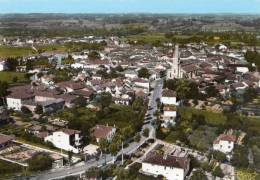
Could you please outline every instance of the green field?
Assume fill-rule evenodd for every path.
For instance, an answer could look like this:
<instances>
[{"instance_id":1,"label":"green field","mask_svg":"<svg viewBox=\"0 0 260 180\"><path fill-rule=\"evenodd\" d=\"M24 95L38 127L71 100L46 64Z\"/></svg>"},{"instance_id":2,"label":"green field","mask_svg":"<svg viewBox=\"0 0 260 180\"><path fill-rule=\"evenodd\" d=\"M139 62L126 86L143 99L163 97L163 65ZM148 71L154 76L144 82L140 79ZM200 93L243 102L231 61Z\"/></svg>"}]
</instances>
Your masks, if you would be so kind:
<instances>
[{"instance_id":1,"label":"green field","mask_svg":"<svg viewBox=\"0 0 260 180\"><path fill-rule=\"evenodd\" d=\"M0 46L0 58L17 57L28 56L32 55L36 55L38 53L35 51L30 47L14 47L4 46ZM52 51L66 51L66 47L61 45L45 45L43 46L36 46L39 52Z\"/></svg>"},{"instance_id":2,"label":"green field","mask_svg":"<svg viewBox=\"0 0 260 180\"><path fill-rule=\"evenodd\" d=\"M25 78L25 73L13 72L0 72L0 81L8 81L6 82L13 84L11 83L15 83L13 82L14 77L17 77L17 81L16 83L24 83L28 82L28 79Z\"/></svg>"},{"instance_id":3,"label":"green field","mask_svg":"<svg viewBox=\"0 0 260 180\"><path fill-rule=\"evenodd\" d=\"M15 57L22 56L26 56L33 55L34 53L34 51L29 47L12 47L4 46L0 46L0 58Z\"/></svg>"},{"instance_id":4,"label":"green field","mask_svg":"<svg viewBox=\"0 0 260 180\"><path fill-rule=\"evenodd\" d=\"M165 33L145 33L143 34L128 36L127 40L128 39L130 41L143 41L145 43L152 44L150 43L155 43L157 41L166 42L167 40L167 39L164 34Z\"/></svg>"}]
</instances>

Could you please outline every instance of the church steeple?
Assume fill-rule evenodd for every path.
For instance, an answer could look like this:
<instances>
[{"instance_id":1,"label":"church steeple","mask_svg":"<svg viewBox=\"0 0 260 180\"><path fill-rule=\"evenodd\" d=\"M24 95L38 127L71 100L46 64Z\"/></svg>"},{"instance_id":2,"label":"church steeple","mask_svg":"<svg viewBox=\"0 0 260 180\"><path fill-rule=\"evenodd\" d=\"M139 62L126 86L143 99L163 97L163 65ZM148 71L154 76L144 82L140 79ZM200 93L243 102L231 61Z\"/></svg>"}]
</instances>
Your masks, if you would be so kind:
<instances>
[{"instance_id":1,"label":"church steeple","mask_svg":"<svg viewBox=\"0 0 260 180\"><path fill-rule=\"evenodd\" d=\"M177 44L176 43L174 53L172 59L171 67L168 72L168 79L181 78L180 62L179 53L179 45Z\"/></svg>"}]
</instances>

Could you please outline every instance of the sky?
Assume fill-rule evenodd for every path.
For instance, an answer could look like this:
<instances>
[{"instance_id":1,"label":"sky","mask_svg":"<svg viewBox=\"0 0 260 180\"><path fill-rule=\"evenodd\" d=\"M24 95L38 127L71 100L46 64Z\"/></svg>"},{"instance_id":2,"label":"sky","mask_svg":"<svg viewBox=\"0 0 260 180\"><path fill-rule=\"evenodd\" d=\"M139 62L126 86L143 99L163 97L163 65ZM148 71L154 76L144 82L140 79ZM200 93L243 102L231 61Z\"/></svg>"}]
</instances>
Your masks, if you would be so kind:
<instances>
[{"instance_id":1,"label":"sky","mask_svg":"<svg viewBox=\"0 0 260 180\"><path fill-rule=\"evenodd\" d=\"M0 14L11 13L227 13L260 14L260 0L0 0Z\"/></svg>"}]
</instances>

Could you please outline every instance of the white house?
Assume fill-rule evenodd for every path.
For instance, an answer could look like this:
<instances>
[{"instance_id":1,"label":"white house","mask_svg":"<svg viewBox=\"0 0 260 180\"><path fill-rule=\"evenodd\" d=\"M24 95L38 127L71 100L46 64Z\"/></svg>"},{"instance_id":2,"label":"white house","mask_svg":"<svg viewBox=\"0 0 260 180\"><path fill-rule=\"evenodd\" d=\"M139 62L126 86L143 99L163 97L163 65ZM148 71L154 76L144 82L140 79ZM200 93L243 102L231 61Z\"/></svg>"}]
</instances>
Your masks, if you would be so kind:
<instances>
[{"instance_id":1,"label":"white house","mask_svg":"<svg viewBox=\"0 0 260 180\"><path fill-rule=\"evenodd\" d=\"M135 85L139 87L145 88L149 90L150 86L150 84L148 80L142 79L138 78L140 79L135 79L134 82Z\"/></svg>"},{"instance_id":2,"label":"white house","mask_svg":"<svg viewBox=\"0 0 260 180\"><path fill-rule=\"evenodd\" d=\"M0 71L2 71L7 70L6 61L0 61Z\"/></svg>"},{"instance_id":3,"label":"white house","mask_svg":"<svg viewBox=\"0 0 260 180\"><path fill-rule=\"evenodd\" d=\"M172 105L165 105L163 109L163 116L166 117L171 118L171 119L175 118L177 113L176 114L177 109L176 106Z\"/></svg>"},{"instance_id":4,"label":"white house","mask_svg":"<svg viewBox=\"0 0 260 180\"><path fill-rule=\"evenodd\" d=\"M76 60L88 59L88 54L84 53L74 53L72 56L73 59Z\"/></svg>"},{"instance_id":5,"label":"white house","mask_svg":"<svg viewBox=\"0 0 260 180\"><path fill-rule=\"evenodd\" d=\"M131 79L139 78L138 77L138 73L135 71L129 71L129 70L125 72L125 77Z\"/></svg>"},{"instance_id":6,"label":"white house","mask_svg":"<svg viewBox=\"0 0 260 180\"><path fill-rule=\"evenodd\" d=\"M81 141L82 139L81 132L76 130L68 129L61 129L61 130L53 132L52 134L44 138L45 143L46 142L50 142L56 147L62 149L66 151L70 151L74 153L79 153L80 151L80 147L82 143Z\"/></svg>"},{"instance_id":7,"label":"white house","mask_svg":"<svg viewBox=\"0 0 260 180\"><path fill-rule=\"evenodd\" d=\"M236 67L236 71L237 73L241 73L244 74L249 72L249 71L248 67Z\"/></svg>"},{"instance_id":8,"label":"white house","mask_svg":"<svg viewBox=\"0 0 260 180\"><path fill-rule=\"evenodd\" d=\"M150 175L151 174L157 176L162 175L160 176L164 176L167 180L184 180L189 170L190 166L190 160L186 157L179 157L171 155L163 155L155 153L150 153L142 163L142 172L143 172Z\"/></svg>"},{"instance_id":9,"label":"white house","mask_svg":"<svg viewBox=\"0 0 260 180\"><path fill-rule=\"evenodd\" d=\"M86 65L83 63L73 63L75 64L71 64L71 68L76 69L82 69L86 68Z\"/></svg>"},{"instance_id":10,"label":"white house","mask_svg":"<svg viewBox=\"0 0 260 180\"><path fill-rule=\"evenodd\" d=\"M18 111L20 111L22 106L23 106L23 103L29 101L33 101L35 97L35 96L30 86L16 86L18 87L13 87L8 89L8 90L10 93L6 98L7 105L8 109L12 109Z\"/></svg>"},{"instance_id":11,"label":"white house","mask_svg":"<svg viewBox=\"0 0 260 180\"><path fill-rule=\"evenodd\" d=\"M169 105L178 105L176 94L173 90L165 89L164 89L162 93L161 102L162 104Z\"/></svg>"},{"instance_id":12,"label":"white house","mask_svg":"<svg viewBox=\"0 0 260 180\"><path fill-rule=\"evenodd\" d=\"M221 135L217 137L217 138L213 143L213 148L214 150L222 152L226 154L231 153L233 150L236 139L237 138L233 135L221 134Z\"/></svg>"},{"instance_id":13,"label":"white house","mask_svg":"<svg viewBox=\"0 0 260 180\"><path fill-rule=\"evenodd\" d=\"M97 143L99 143L101 139L104 139L108 141L109 142L111 142L113 137L114 137L116 130L116 128L115 127L100 125L96 125L92 130L92 135L95 139L96 138Z\"/></svg>"}]
</instances>

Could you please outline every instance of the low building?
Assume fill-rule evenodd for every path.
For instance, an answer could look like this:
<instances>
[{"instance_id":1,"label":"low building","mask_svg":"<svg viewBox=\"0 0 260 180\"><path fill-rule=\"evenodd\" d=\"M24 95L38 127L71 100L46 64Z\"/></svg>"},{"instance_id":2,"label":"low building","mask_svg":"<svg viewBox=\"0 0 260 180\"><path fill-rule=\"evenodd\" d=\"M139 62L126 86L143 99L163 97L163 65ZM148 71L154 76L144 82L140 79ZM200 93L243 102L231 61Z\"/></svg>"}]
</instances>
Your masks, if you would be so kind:
<instances>
[{"instance_id":1,"label":"low building","mask_svg":"<svg viewBox=\"0 0 260 180\"><path fill-rule=\"evenodd\" d=\"M162 104L169 105L178 105L176 93L172 90L168 89L164 89L162 93L161 102Z\"/></svg>"},{"instance_id":2,"label":"low building","mask_svg":"<svg viewBox=\"0 0 260 180\"><path fill-rule=\"evenodd\" d=\"M95 139L96 137L96 142L99 143L101 139L108 140L106 141L111 142L113 137L114 137L116 130L116 128L115 127L100 125L96 125L92 130L92 135Z\"/></svg>"},{"instance_id":3,"label":"low building","mask_svg":"<svg viewBox=\"0 0 260 180\"><path fill-rule=\"evenodd\" d=\"M125 71L124 74L126 78L133 79L138 78L138 73L136 71L132 71L128 70L129 71Z\"/></svg>"},{"instance_id":4,"label":"low building","mask_svg":"<svg viewBox=\"0 0 260 180\"><path fill-rule=\"evenodd\" d=\"M65 105L65 101L62 99L56 99L52 100L49 100L41 102L26 102L22 105L26 107L31 111L34 112L38 104L39 105L42 107L43 111L43 113L54 113L58 111L63 110Z\"/></svg>"},{"instance_id":5,"label":"low building","mask_svg":"<svg viewBox=\"0 0 260 180\"><path fill-rule=\"evenodd\" d=\"M55 154L50 154L50 158L51 157L53 161L52 164L52 168L56 169L54 168L60 168L64 166L64 159L61 155Z\"/></svg>"},{"instance_id":6,"label":"low building","mask_svg":"<svg viewBox=\"0 0 260 180\"><path fill-rule=\"evenodd\" d=\"M173 119L175 118L177 114L177 110L176 106L170 105L165 105L163 109L163 116L166 117Z\"/></svg>"},{"instance_id":7,"label":"low building","mask_svg":"<svg viewBox=\"0 0 260 180\"><path fill-rule=\"evenodd\" d=\"M70 151L74 153L79 153L80 151L80 147L82 144L82 139L81 132L76 130L68 129L61 129L61 130L53 132L52 134L44 138L45 143L46 142L50 142L56 147L62 149L66 151Z\"/></svg>"},{"instance_id":8,"label":"low building","mask_svg":"<svg viewBox=\"0 0 260 180\"><path fill-rule=\"evenodd\" d=\"M8 69L6 63L6 61L1 61L0 59L0 71L3 71Z\"/></svg>"},{"instance_id":9,"label":"low building","mask_svg":"<svg viewBox=\"0 0 260 180\"><path fill-rule=\"evenodd\" d=\"M28 86L19 86L8 89L9 93L10 92L6 99L7 103L7 105L8 109L12 109L18 111L20 111L22 106L23 106L23 103L29 101L33 101L35 96L32 89L31 89L30 85Z\"/></svg>"},{"instance_id":10,"label":"low building","mask_svg":"<svg viewBox=\"0 0 260 180\"><path fill-rule=\"evenodd\" d=\"M6 147L11 144L14 138L9 136L1 135L0 136L0 149L2 149Z\"/></svg>"},{"instance_id":11,"label":"low building","mask_svg":"<svg viewBox=\"0 0 260 180\"><path fill-rule=\"evenodd\" d=\"M233 150L236 139L236 136L232 135L225 134L221 134L221 135L217 137L217 138L213 143L213 148L215 151L219 151L224 153L227 154L232 152Z\"/></svg>"},{"instance_id":12,"label":"low building","mask_svg":"<svg viewBox=\"0 0 260 180\"><path fill-rule=\"evenodd\" d=\"M140 79L136 79L133 81L135 86L147 89L149 92L150 86L150 82L148 80L142 79L138 78Z\"/></svg>"},{"instance_id":13,"label":"low building","mask_svg":"<svg viewBox=\"0 0 260 180\"><path fill-rule=\"evenodd\" d=\"M190 168L190 159L187 157L179 157L171 155L164 155L153 152L149 153L142 163L142 171L147 174L152 175L159 176L159 175L163 176L167 179L170 180L184 180Z\"/></svg>"},{"instance_id":14,"label":"low building","mask_svg":"<svg viewBox=\"0 0 260 180\"><path fill-rule=\"evenodd\" d=\"M83 152L85 156L94 156L98 154L99 152L99 146L91 144L87 145L87 146L83 148Z\"/></svg>"}]
</instances>

